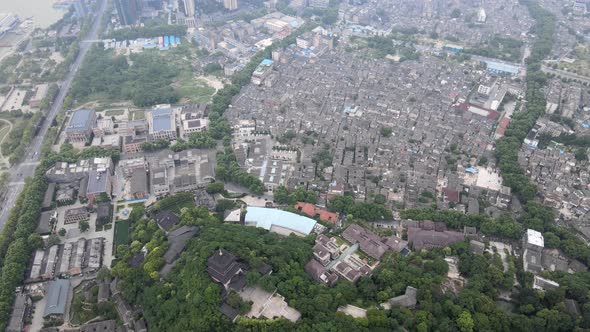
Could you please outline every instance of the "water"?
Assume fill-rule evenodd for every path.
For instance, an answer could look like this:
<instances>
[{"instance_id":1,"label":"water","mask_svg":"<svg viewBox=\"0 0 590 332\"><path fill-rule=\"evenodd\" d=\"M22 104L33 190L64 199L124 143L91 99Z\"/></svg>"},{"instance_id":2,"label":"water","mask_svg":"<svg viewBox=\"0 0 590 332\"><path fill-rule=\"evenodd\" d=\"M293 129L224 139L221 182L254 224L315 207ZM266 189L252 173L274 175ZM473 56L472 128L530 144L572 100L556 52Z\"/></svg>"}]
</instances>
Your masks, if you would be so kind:
<instances>
[{"instance_id":1,"label":"water","mask_svg":"<svg viewBox=\"0 0 590 332\"><path fill-rule=\"evenodd\" d=\"M23 20L29 17L33 16L33 22L36 27L45 28L56 22L58 20L64 15L65 11L64 9L56 9L52 7L55 0L0 0L0 13L13 13L18 15Z\"/></svg>"}]
</instances>

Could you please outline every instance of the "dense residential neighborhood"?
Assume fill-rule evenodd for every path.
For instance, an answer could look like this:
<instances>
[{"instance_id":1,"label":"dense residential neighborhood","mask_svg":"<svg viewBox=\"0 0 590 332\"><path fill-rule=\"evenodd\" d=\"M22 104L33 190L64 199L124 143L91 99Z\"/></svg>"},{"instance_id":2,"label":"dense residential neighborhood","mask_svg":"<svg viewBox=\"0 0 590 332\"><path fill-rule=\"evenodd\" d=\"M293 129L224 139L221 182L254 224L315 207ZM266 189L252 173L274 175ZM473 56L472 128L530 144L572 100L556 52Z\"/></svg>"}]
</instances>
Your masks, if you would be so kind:
<instances>
[{"instance_id":1,"label":"dense residential neighborhood","mask_svg":"<svg viewBox=\"0 0 590 332\"><path fill-rule=\"evenodd\" d=\"M582 331L590 329L590 106L590 3L583 0L268 0L70 0L52 4L64 10L62 19L45 28L30 28L35 19L0 13L0 37L7 45L0 58L0 329L12 332L35 331Z\"/></svg>"}]
</instances>

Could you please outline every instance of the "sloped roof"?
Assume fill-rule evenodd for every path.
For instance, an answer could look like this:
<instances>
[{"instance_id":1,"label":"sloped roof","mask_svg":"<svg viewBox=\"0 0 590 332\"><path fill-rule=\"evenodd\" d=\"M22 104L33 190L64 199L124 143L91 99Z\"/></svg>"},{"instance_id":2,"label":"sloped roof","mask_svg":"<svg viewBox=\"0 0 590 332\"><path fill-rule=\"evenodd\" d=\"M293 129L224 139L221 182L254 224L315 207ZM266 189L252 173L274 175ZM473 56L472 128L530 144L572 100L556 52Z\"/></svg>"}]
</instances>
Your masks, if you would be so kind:
<instances>
[{"instance_id":1,"label":"sloped roof","mask_svg":"<svg viewBox=\"0 0 590 332\"><path fill-rule=\"evenodd\" d=\"M309 235L317 222L315 220L289 212L281 210L256 207L247 207L247 211L245 219L246 223L255 223L256 227L260 227L270 231L272 226L276 226L288 229L305 235Z\"/></svg>"},{"instance_id":2,"label":"sloped roof","mask_svg":"<svg viewBox=\"0 0 590 332\"><path fill-rule=\"evenodd\" d=\"M68 291L70 287L70 281L67 279L57 279L49 283L48 287L47 296L47 301L45 307L44 313L44 317L51 315L62 315L65 313L65 309L67 298Z\"/></svg>"}]
</instances>

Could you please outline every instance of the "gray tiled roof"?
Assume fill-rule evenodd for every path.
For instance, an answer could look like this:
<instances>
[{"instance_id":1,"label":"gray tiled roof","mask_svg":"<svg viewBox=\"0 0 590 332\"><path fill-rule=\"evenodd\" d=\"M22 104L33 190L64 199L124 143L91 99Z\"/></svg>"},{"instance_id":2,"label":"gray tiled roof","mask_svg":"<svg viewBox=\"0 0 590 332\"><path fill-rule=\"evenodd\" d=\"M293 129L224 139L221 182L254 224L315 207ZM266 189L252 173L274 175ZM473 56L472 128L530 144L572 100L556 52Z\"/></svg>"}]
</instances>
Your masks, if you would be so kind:
<instances>
[{"instance_id":1,"label":"gray tiled roof","mask_svg":"<svg viewBox=\"0 0 590 332\"><path fill-rule=\"evenodd\" d=\"M74 111L66 128L66 132L78 131L87 129L87 128L91 127L91 122L95 112L94 110L81 109L81 110Z\"/></svg>"},{"instance_id":2,"label":"gray tiled roof","mask_svg":"<svg viewBox=\"0 0 590 332\"><path fill-rule=\"evenodd\" d=\"M67 279L57 279L49 283L48 288L47 295L47 299L44 312L44 317L51 315L62 315L65 313L65 309L67 298L68 291L70 287L70 281Z\"/></svg>"}]
</instances>

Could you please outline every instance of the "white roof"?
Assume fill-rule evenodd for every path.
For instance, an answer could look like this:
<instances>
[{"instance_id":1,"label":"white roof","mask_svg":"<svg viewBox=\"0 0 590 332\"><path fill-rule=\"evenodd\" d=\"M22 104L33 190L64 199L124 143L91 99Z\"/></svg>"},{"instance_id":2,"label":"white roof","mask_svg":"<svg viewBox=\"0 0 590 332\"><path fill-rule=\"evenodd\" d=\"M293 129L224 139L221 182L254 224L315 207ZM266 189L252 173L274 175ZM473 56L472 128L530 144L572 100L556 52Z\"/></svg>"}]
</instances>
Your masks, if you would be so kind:
<instances>
[{"instance_id":1,"label":"white roof","mask_svg":"<svg viewBox=\"0 0 590 332\"><path fill-rule=\"evenodd\" d=\"M270 230L272 226L276 226L288 229L305 235L309 235L317 222L315 220L286 211L275 209L256 207L249 206L244 220L248 223L256 223L256 226L269 230Z\"/></svg>"},{"instance_id":2,"label":"white roof","mask_svg":"<svg viewBox=\"0 0 590 332\"><path fill-rule=\"evenodd\" d=\"M528 243L534 245L542 247L544 247L544 240L543 235L539 232L535 230L531 229L527 229L527 239Z\"/></svg>"}]
</instances>

